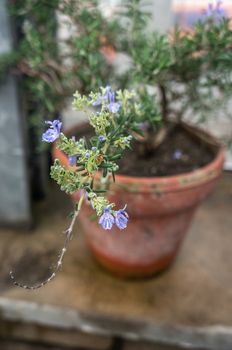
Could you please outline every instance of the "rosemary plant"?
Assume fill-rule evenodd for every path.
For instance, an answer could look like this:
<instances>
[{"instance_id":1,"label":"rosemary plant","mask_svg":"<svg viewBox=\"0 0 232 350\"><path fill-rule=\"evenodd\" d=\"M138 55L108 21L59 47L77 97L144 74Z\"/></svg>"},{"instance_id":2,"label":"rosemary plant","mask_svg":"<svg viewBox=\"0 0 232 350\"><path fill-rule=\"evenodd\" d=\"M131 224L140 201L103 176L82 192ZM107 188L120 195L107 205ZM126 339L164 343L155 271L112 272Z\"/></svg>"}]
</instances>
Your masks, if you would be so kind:
<instances>
[{"instance_id":1,"label":"rosemary plant","mask_svg":"<svg viewBox=\"0 0 232 350\"><path fill-rule=\"evenodd\" d=\"M123 208L117 208L117 203L110 203L105 194L107 190L106 181L111 176L114 180L114 175L118 168L117 162L123 155L123 151L130 147L133 136L140 141L144 148L144 153L151 152L161 144L168 135L169 126L173 118L176 123L181 123L189 110L205 112L213 109L225 99L231 97L232 87L231 62L232 58L232 33L229 19L225 18L221 6L221 1L210 3L202 20L195 24L192 30L181 30L177 27L171 34L148 33L146 29L146 17L140 7L143 1L137 0L125 0L125 15L131 25L127 39L128 52L132 59L132 67L127 76L128 84L135 86L140 97L128 90L118 90L115 94L110 85L100 89L97 93L90 92L88 96L82 95L77 91L74 96L73 107L88 114L90 125L94 128L95 135L88 140L84 137L78 140L65 136L62 132L62 124L58 119L48 123L50 128L43 134L43 141L50 143L56 141L57 147L69 156L70 167L66 168L56 160L51 169L51 176L60 186L64 192L71 194L79 190L80 198L76 204L71 223L67 230L65 243L53 272L47 280L34 286L22 285L15 280L12 272L11 276L15 284L27 289L34 289L39 288L52 280L61 267L65 253L72 235L74 225L85 200L95 212L99 223L104 230L109 230L115 225L120 229L126 229L129 219L126 209L127 202ZM75 73L79 68L83 69L83 76L82 81L86 82L90 80L93 85L100 85L102 64L99 54L102 19L96 22L91 34L87 31L91 24L87 15L87 7L81 10L74 11L74 7L79 5L78 1L63 3L63 9L70 15L75 12L77 22L81 12L83 21L80 25L81 42L76 42L72 57L76 65ZM150 86L155 87L159 97L158 104L155 96L148 93ZM176 150L175 155L177 160L180 156L180 151ZM96 1L92 0L86 3L96 6ZM59 0L50 3L61 6ZM89 25L85 28L85 21Z\"/></svg>"},{"instance_id":2,"label":"rosemary plant","mask_svg":"<svg viewBox=\"0 0 232 350\"><path fill-rule=\"evenodd\" d=\"M69 158L70 165L69 168L63 167L57 159L51 169L51 177L59 184L61 189L69 194L79 191L80 195L79 201L75 206L70 226L66 231L66 240L60 254L55 268L50 277L43 282L33 286L22 285L15 280L13 272L11 272L11 277L15 285L19 286L26 289L36 289L42 287L53 279L61 268L63 259L69 243L72 237L73 228L84 201L88 203L95 212L99 223L104 230L110 230L114 224L121 230L127 227L129 217L126 211L127 202L123 208L116 209L116 203L110 203L105 195L108 186L107 181L111 176L114 180L114 174L119 168L116 161L123 156L123 151L130 147L133 133L139 132L139 128L143 114L141 111L141 106L137 103L135 93L127 90L119 90L115 93L109 85L96 93L91 92L88 96L82 96L77 91L74 95L73 106L75 110L87 112L89 118L89 122L94 130L94 136L88 140L83 137L76 141L73 137L69 138L62 133L62 124L58 119L48 123L49 127L43 134L42 141L50 143L57 141L57 147L65 153Z\"/></svg>"}]
</instances>

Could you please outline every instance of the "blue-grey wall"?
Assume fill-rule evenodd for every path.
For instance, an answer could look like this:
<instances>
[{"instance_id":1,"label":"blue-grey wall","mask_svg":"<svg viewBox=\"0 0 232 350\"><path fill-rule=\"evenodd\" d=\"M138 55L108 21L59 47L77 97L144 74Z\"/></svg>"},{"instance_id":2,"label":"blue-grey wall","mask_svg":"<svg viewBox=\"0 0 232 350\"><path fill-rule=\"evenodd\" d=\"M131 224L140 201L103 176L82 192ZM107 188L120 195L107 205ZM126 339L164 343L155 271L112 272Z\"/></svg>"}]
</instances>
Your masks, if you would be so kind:
<instances>
[{"instance_id":1,"label":"blue-grey wall","mask_svg":"<svg viewBox=\"0 0 232 350\"><path fill-rule=\"evenodd\" d=\"M0 225L4 224L26 224L30 222L30 209L29 186L26 162L26 146L24 122L20 106L20 101L17 88L17 84L15 78L10 75L0 82ZM10 23L6 7L7 0L0 0L0 54L11 50L13 44Z\"/></svg>"}]
</instances>

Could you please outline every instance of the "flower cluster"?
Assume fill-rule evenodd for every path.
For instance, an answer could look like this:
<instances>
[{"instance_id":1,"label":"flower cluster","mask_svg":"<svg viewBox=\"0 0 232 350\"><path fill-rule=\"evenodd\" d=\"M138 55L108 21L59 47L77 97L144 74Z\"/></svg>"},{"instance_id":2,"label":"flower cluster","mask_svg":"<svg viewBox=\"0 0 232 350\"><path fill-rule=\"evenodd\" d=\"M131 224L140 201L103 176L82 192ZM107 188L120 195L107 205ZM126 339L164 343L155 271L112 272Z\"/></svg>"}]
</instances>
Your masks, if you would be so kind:
<instances>
[{"instance_id":1,"label":"flower cluster","mask_svg":"<svg viewBox=\"0 0 232 350\"><path fill-rule=\"evenodd\" d=\"M99 220L99 224L106 230L110 230L114 223L121 230L126 228L127 227L128 219L129 217L127 212L125 211L126 207L126 205L124 208L117 211L115 211L112 215L110 207L105 208L104 211L103 215L101 216Z\"/></svg>"},{"instance_id":2,"label":"flower cluster","mask_svg":"<svg viewBox=\"0 0 232 350\"><path fill-rule=\"evenodd\" d=\"M223 2L220 0L218 0L214 3L210 2L206 11L205 12L206 17L210 19L216 20L216 21L220 20L225 16L225 12L224 11L222 7L221 9L221 6Z\"/></svg>"},{"instance_id":3,"label":"flower cluster","mask_svg":"<svg viewBox=\"0 0 232 350\"><path fill-rule=\"evenodd\" d=\"M43 141L50 143L54 142L59 136L61 131L62 123L58 120L54 120L53 122L49 121L45 122L50 125L49 129L45 132L43 133L42 138Z\"/></svg>"},{"instance_id":4,"label":"flower cluster","mask_svg":"<svg viewBox=\"0 0 232 350\"><path fill-rule=\"evenodd\" d=\"M102 91L103 93L101 96L97 95L97 100L95 97L94 100L92 103L92 106L96 107L97 106L103 105L107 105L109 111L114 114L118 112L120 108L120 103L116 102L115 101L115 92L113 91L112 90L110 86L108 86Z\"/></svg>"},{"instance_id":5,"label":"flower cluster","mask_svg":"<svg viewBox=\"0 0 232 350\"><path fill-rule=\"evenodd\" d=\"M69 160L69 167L63 167L57 159L51 169L51 176L60 186L63 191L71 194L77 191L81 191L99 218L98 223L106 230L110 230L114 224L121 230L127 227L129 217L125 207L118 210L114 210L115 204L109 202L107 198L104 194L108 190L110 180L118 169L118 165L115 161L121 158L124 150L129 147L132 139L130 127L136 127L137 125L131 121L131 116L135 114L138 109L134 93L127 90L114 92L110 86L107 86L96 93L91 92L88 96L81 96L77 91L74 95L73 107L77 110L81 110L87 113L89 117L89 122L95 131L95 135L88 140L83 137L78 140L74 137L69 138L61 132L62 123L57 120L49 123L49 129L42 135L42 140L46 142L52 142L57 141L57 147L66 154ZM97 173L102 173L100 181L96 181L95 177ZM101 181L104 177L106 181Z\"/></svg>"}]
</instances>

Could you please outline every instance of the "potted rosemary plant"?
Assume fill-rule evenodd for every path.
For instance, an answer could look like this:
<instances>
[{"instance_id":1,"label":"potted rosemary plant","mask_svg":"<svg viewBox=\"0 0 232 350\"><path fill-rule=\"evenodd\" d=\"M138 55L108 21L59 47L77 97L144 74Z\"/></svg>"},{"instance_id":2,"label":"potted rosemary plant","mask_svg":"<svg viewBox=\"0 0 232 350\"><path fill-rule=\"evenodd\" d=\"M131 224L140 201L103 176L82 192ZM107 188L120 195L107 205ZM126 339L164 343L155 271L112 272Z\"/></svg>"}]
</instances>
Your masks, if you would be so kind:
<instances>
[{"instance_id":1,"label":"potted rosemary plant","mask_svg":"<svg viewBox=\"0 0 232 350\"><path fill-rule=\"evenodd\" d=\"M81 126L66 133L61 133L61 121L50 122L49 128L43 135L43 140L50 143L56 141L53 150L55 162L51 170L51 175L64 191L72 195L75 204L75 208L70 226L66 232L66 241L54 271L45 282L36 286L22 286L26 288L38 288L53 279L60 268L71 237L76 218L80 216L90 249L101 264L121 276L141 276L153 274L169 266L176 255L198 205L213 189L222 171L224 160L224 146L214 137L183 119L188 115L201 116L208 111L212 112L222 99L231 97L231 32L229 19L222 16L219 1L214 7L211 3L203 20L197 23L191 31L182 31L176 28L171 36L154 33L148 34L143 30L145 18L139 8L140 0L127 1L125 5L128 17L133 18L128 45L132 66L127 75L128 85L133 86L136 92L129 89L113 91L110 85L84 96L77 92L74 96L73 108L87 112L94 133L90 131L89 127Z\"/></svg>"}]
</instances>

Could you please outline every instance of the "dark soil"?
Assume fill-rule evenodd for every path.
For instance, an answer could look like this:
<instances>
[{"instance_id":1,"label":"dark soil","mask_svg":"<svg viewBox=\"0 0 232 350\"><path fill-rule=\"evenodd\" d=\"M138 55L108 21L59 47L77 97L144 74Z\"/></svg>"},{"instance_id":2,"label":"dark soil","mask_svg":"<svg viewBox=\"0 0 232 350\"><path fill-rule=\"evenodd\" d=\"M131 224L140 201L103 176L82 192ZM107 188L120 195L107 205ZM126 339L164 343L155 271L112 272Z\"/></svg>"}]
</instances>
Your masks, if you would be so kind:
<instances>
[{"instance_id":1,"label":"dark soil","mask_svg":"<svg viewBox=\"0 0 232 350\"><path fill-rule=\"evenodd\" d=\"M142 145L135 141L132 146L132 150L127 150L124 157L117 162L120 168L117 174L122 174L131 176L140 177L168 176L182 174L195 170L208 164L215 158L215 149L204 141L202 141L192 135L181 127L178 126L171 129L168 136L159 147L156 148L153 153L142 157L139 149ZM92 131L88 127L84 134L87 139L93 135ZM82 137L84 133L80 134L76 134L77 138Z\"/></svg>"},{"instance_id":2,"label":"dark soil","mask_svg":"<svg viewBox=\"0 0 232 350\"><path fill-rule=\"evenodd\" d=\"M120 168L119 173L122 174L140 177L167 176L175 175L189 172L204 166L213 160L215 156L215 153L209 145L202 141L190 136L189 132L177 127L171 131L169 135L159 147L151 154L145 157L140 156L138 151L139 145L135 143L132 150L127 151L125 157L118 162Z\"/></svg>"}]
</instances>

